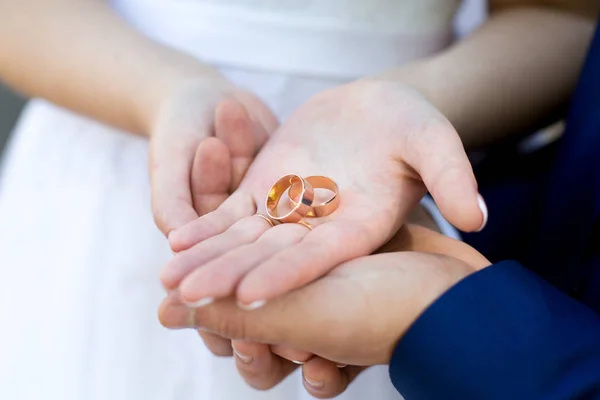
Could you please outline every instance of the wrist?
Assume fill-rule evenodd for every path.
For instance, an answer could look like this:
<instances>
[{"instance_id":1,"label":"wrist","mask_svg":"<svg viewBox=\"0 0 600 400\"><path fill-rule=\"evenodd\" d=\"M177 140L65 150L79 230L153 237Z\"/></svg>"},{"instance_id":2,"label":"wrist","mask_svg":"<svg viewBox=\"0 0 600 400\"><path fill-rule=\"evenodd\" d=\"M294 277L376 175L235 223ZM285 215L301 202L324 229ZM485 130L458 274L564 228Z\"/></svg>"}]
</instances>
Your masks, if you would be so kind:
<instances>
[{"instance_id":1,"label":"wrist","mask_svg":"<svg viewBox=\"0 0 600 400\"><path fill-rule=\"evenodd\" d=\"M232 90L233 86L218 70L203 64L194 59L190 59L186 56L182 56L184 59L169 66L164 66L161 70L151 74L151 82L147 88L142 88L142 95L137 97L134 102L133 109L139 132L150 137L162 113L174 103L185 105L185 101L198 101L191 98L204 94L206 98L221 93Z\"/></svg>"},{"instance_id":2,"label":"wrist","mask_svg":"<svg viewBox=\"0 0 600 400\"><path fill-rule=\"evenodd\" d=\"M403 325L397 334L397 338L390 352L386 356L384 364L389 364L394 350L403 338L432 305L442 298L449 291L460 282L477 271L475 268L460 260L450 257L438 254L428 254L429 258L434 255L438 262L430 262L424 263L422 267L432 269L432 273L430 273L426 283L419 288L419 294L414 297L414 303L410 306L414 311L412 319L408 320L408 324ZM404 310L409 305L405 305Z\"/></svg>"}]
</instances>

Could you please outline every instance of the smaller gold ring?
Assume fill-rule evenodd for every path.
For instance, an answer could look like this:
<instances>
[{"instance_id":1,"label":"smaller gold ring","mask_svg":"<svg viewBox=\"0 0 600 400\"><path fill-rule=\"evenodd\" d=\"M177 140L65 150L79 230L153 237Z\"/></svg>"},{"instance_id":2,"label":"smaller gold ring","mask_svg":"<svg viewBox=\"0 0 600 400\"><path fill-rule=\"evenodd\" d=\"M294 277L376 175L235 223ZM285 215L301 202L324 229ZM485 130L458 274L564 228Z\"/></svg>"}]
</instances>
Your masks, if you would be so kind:
<instances>
[{"instance_id":1,"label":"smaller gold ring","mask_svg":"<svg viewBox=\"0 0 600 400\"><path fill-rule=\"evenodd\" d=\"M265 206L268 217L275 221L292 223L300 221L309 211L314 198L314 191L311 185L304 179L300 176L295 174L289 174L278 179L272 186L267 195ZM277 215L277 209L281 198L290 187L297 185L301 188L297 197L299 199L288 213L282 216Z\"/></svg>"},{"instance_id":2,"label":"smaller gold ring","mask_svg":"<svg viewBox=\"0 0 600 400\"><path fill-rule=\"evenodd\" d=\"M265 220L271 227L275 227L275 222L270 218L262 214L259 213L255 214L255 215Z\"/></svg>"},{"instance_id":3,"label":"smaller gold ring","mask_svg":"<svg viewBox=\"0 0 600 400\"><path fill-rule=\"evenodd\" d=\"M312 224L309 223L303 220L301 220L297 222L299 224L304 226L310 230L311 230L312 232L313 228Z\"/></svg>"},{"instance_id":4,"label":"smaller gold ring","mask_svg":"<svg viewBox=\"0 0 600 400\"><path fill-rule=\"evenodd\" d=\"M337 209L339 205L339 189L337 183L328 177L322 176L310 176L304 179L315 189L326 189L332 192L333 194L329 199L321 203L312 205L305 216L308 217L321 217L329 215ZM300 194L300 186L294 183L289 189L288 193L290 202L293 207L297 204L296 200Z\"/></svg>"},{"instance_id":5,"label":"smaller gold ring","mask_svg":"<svg viewBox=\"0 0 600 400\"><path fill-rule=\"evenodd\" d=\"M196 320L196 309L190 307L189 309L188 307L188 313L187 320L188 328L195 328L197 327Z\"/></svg>"}]
</instances>

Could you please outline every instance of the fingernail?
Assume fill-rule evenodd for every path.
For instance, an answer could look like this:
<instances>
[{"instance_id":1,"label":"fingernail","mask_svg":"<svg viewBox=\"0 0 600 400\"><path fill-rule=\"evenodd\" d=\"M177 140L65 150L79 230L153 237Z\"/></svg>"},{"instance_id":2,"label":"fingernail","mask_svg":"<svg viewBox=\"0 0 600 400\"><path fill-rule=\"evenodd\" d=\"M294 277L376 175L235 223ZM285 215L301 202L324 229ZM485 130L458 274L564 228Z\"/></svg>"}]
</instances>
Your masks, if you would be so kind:
<instances>
[{"instance_id":1,"label":"fingernail","mask_svg":"<svg viewBox=\"0 0 600 400\"><path fill-rule=\"evenodd\" d=\"M314 380L306 376L304 376L304 381L311 387L315 389L321 389L325 386L325 382L321 381Z\"/></svg>"},{"instance_id":2,"label":"fingernail","mask_svg":"<svg viewBox=\"0 0 600 400\"><path fill-rule=\"evenodd\" d=\"M246 355L245 355L241 353L233 347L233 344L232 347L233 352L238 359L242 362L246 364L249 364L253 359L253 357Z\"/></svg>"},{"instance_id":3,"label":"fingernail","mask_svg":"<svg viewBox=\"0 0 600 400\"><path fill-rule=\"evenodd\" d=\"M342 368L348 367L347 366L347 364L337 364L337 367L341 369Z\"/></svg>"},{"instance_id":4,"label":"fingernail","mask_svg":"<svg viewBox=\"0 0 600 400\"><path fill-rule=\"evenodd\" d=\"M303 365L305 363L301 361L291 360L289 360L295 364L299 365Z\"/></svg>"},{"instance_id":5,"label":"fingernail","mask_svg":"<svg viewBox=\"0 0 600 400\"><path fill-rule=\"evenodd\" d=\"M185 302L184 300L184 304L188 307L193 308L200 308L210 304L214 302L216 300L212 297L208 297L199 300L195 302Z\"/></svg>"},{"instance_id":6,"label":"fingernail","mask_svg":"<svg viewBox=\"0 0 600 400\"><path fill-rule=\"evenodd\" d=\"M266 300L261 300L250 303L251 304L238 303L238 306L242 309L247 311L251 311L262 307L266 304Z\"/></svg>"},{"instance_id":7,"label":"fingernail","mask_svg":"<svg viewBox=\"0 0 600 400\"><path fill-rule=\"evenodd\" d=\"M483 216L483 222L481 226L477 231L478 232L482 231L485 227L487 223L488 219L488 211L487 206L483 198L479 193L477 199L478 205L479 207Z\"/></svg>"}]
</instances>

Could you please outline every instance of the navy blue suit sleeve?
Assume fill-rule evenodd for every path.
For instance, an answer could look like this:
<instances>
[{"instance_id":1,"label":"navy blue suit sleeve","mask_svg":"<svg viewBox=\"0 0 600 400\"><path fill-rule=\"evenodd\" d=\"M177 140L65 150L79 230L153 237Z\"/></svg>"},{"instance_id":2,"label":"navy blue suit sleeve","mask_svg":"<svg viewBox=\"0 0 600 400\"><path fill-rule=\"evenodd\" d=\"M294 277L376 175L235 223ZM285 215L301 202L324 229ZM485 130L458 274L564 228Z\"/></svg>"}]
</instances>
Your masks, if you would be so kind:
<instances>
[{"instance_id":1,"label":"navy blue suit sleeve","mask_svg":"<svg viewBox=\"0 0 600 400\"><path fill-rule=\"evenodd\" d=\"M507 261L489 267L466 278L442 296L423 313L397 345L390 364L390 374L395 387L407 400L446 399L508 400L600 399L600 316L589 308L564 294L515 262Z\"/></svg>"}]
</instances>

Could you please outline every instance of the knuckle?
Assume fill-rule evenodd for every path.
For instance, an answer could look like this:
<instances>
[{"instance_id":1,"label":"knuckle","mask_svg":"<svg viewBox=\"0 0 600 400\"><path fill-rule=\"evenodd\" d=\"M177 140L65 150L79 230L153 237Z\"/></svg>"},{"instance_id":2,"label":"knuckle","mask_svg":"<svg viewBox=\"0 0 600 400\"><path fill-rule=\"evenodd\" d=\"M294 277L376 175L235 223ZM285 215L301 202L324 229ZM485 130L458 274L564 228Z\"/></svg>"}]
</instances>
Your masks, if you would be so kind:
<instances>
[{"instance_id":1,"label":"knuckle","mask_svg":"<svg viewBox=\"0 0 600 400\"><path fill-rule=\"evenodd\" d=\"M222 312L217 315L213 309L212 311L210 306L196 309L195 321L197 326L207 328L216 335L229 340L240 339L246 339L245 318L244 320L239 312L227 313Z\"/></svg>"},{"instance_id":2,"label":"knuckle","mask_svg":"<svg viewBox=\"0 0 600 400\"><path fill-rule=\"evenodd\" d=\"M246 332L244 320L240 318L238 319L230 318L221 318L218 323L218 330L222 335L231 339L246 339Z\"/></svg>"}]
</instances>

